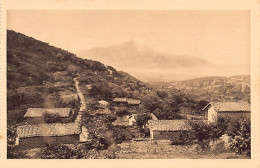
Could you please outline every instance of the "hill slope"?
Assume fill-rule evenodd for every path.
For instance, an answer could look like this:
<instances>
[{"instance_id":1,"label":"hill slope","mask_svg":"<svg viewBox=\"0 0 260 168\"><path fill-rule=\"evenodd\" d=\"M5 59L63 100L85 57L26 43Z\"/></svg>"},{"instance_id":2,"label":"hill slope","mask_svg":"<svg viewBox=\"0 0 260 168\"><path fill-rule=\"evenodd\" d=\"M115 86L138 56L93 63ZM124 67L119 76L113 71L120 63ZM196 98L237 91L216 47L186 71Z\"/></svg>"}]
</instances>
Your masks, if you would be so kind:
<instances>
[{"instance_id":1,"label":"hill slope","mask_svg":"<svg viewBox=\"0 0 260 168\"><path fill-rule=\"evenodd\" d=\"M220 77L206 77L183 81L172 82L170 88L180 89L181 90L191 95L196 99L204 99L210 101L210 100L215 101L241 101L241 100L250 102L250 76L248 75L244 75L242 76Z\"/></svg>"},{"instance_id":2,"label":"hill slope","mask_svg":"<svg viewBox=\"0 0 260 168\"><path fill-rule=\"evenodd\" d=\"M73 80L74 77L79 76L80 85L92 84L96 84L93 94L96 99L106 99L108 100L118 96L129 97L134 97L133 94L134 90L137 97L141 94L147 89L145 84L126 73L116 71L113 67L107 67L102 63L95 61L78 58L73 54L59 48L51 46L46 43L36 40L23 34L8 30L7 33L7 84L8 106L8 118L9 124L23 121L23 116L28 107L67 107L76 108L78 101Z\"/></svg>"}]
</instances>

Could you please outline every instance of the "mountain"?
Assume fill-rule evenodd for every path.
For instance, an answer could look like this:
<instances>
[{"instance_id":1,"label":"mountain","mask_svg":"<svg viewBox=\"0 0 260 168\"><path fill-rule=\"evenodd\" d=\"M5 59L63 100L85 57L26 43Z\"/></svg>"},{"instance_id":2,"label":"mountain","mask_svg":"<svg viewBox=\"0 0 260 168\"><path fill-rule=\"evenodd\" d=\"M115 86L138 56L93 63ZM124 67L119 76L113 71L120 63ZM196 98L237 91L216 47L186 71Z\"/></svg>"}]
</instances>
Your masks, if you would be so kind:
<instances>
[{"instance_id":1,"label":"mountain","mask_svg":"<svg viewBox=\"0 0 260 168\"><path fill-rule=\"evenodd\" d=\"M107 65L110 65L116 68L127 72L140 79L145 81L157 79L158 80L167 80L179 78L185 78L185 74L181 74L178 72L188 68L194 68L208 66L208 63L201 59L183 55L178 55L168 54L155 50L148 46L144 45L132 40L118 45L106 47L98 47L83 51L79 53L79 57L100 61Z\"/></svg>"},{"instance_id":2,"label":"mountain","mask_svg":"<svg viewBox=\"0 0 260 168\"><path fill-rule=\"evenodd\" d=\"M203 99L209 101L246 101L250 102L250 76L248 75L241 75L241 76L219 77L220 76L208 77L198 78L190 80L180 81L171 82L169 87L169 85L168 84L168 88L172 88L181 90L186 93L190 95L195 99L200 100L198 99Z\"/></svg>"}]
</instances>

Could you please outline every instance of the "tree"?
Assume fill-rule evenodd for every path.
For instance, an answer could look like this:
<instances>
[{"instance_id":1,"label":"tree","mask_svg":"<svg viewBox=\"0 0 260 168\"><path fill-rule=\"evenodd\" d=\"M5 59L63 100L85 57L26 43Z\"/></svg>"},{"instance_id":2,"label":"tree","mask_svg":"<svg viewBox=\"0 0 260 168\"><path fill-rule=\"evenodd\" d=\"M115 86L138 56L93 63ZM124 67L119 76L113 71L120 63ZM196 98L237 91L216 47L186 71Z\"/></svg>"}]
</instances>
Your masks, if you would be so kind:
<instances>
[{"instance_id":1,"label":"tree","mask_svg":"<svg viewBox=\"0 0 260 168\"><path fill-rule=\"evenodd\" d=\"M146 123L147 125L148 120L151 120L152 118L150 114L144 113L142 114L140 114L136 116L136 122L138 126L142 128Z\"/></svg>"},{"instance_id":2,"label":"tree","mask_svg":"<svg viewBox=\"0 0 260 168\"><path fill-rule=\"evenodd\" d=\"M128 115L129 113L129 112L126 107L120 107L115 110L115 111L118 116Z\"/></svg>"}]
</instances>

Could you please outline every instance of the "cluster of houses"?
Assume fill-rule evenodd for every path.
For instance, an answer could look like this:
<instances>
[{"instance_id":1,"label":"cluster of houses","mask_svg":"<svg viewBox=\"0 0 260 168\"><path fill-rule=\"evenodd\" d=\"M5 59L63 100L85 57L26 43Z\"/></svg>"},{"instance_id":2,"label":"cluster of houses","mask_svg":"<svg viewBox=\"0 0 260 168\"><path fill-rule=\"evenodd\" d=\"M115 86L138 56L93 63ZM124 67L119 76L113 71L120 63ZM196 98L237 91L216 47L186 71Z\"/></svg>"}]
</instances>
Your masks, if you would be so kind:
<instances>
[{"instance_id":1,"label":"cluster of houses","mask_svg":"<svg viewBox=\"0 0 260 168\"><path fill-rule=\"evenodd\" d=\"M29 108L24 116L28 124L17 127L17 135L16 144L23 147L28 148L34 148L43 147L48 144L69 143L86 142L88 138L88 132L87 128L81 126L76 122L74 117L75 113L69 108L55 108L51 109L39 108ZM250 104L245 102L225 102L219 103L211 102L202 109L205 113L205 119L208 123L217 122L219 118L224 117L228 117L231 122L236 121L241 118L241 117L245 119L250 120ZM150 113L152 119L148 121L147 126L150 131L150 138L153 140L161 140L166 139L171 140L178 139L181 132L189 132L191 128L188 123L188 120L160 120L152 113ZM135 124L137 114L127 114L129 115L118 116L117 120L112 124L117 125L123 125L130 126ZM112 103L115 105L124 105L138 107L141 102L140 100L124 98L115 98ZM61 118L61 123L46 123L44 117L46 113L51 114L58 114ZM103 111L108 108L109 103L103 100L99 101L100 107ZM110 113L110 111L105 111L104 114Z\"/></svg>"},{"instance_id":2,"label":"cluster of houses","mask_svg":"<svg viewBox=\"0 0 260 168\"><path fill-rule=\"evenodd\" d=\"M21 126L17 126L17 131L16 145L18 145L22 148L38 148L45 147L51 144L55 145L60 143L69 144L79 142L85 142L88 138L88 134L85 127L81 127L79 123L75 120L77 114L73 112L73 110L69 108L29 108L24 116L26 120L26 124ZM59 123L46 123L46 115L54 116L55 115L60 117Z\"/></svg>"}]
</instances>

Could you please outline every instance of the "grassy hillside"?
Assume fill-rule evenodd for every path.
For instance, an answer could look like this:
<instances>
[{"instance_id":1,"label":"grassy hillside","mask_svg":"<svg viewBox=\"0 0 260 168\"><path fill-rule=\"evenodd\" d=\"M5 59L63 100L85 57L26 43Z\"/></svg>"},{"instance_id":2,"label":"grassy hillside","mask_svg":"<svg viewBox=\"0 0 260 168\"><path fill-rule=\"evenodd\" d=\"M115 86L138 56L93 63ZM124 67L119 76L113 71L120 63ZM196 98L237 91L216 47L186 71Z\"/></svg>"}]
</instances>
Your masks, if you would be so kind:
<instances>
[{"instance_id":1,"label":"grassy hillside","mask_svg":"<svg viewBox=\"0 0 260 168\"><path fill-rule=\"evenodd\" d=\"M100 62L78 58L73 54L59 48L51 46L46 43L36 40L23 34L8 30L7 35L7 72L8 106L8 123L13 124L21 122L28 107L75 107L78 101L75 91L73 78L80 75L80 85L92 83L94 85L93 96L97 99L111 99L114 97L137 97L145 91L146 85L127 74L128 73L118 72L112 67L107 67Z\"/></svg>"},{"instance_id":2,"label":"grassy hillside","mask_svg":"<svg viewBox=\"0 0 260 168\"><path fill-rule=\"evenodd\" d=\"M170 83L172 85L167 87L183 90L182 91L190 95L194 98L198 100L201 99L216 101L246 101L250 102L250 77L249 75L245 75L243 76L219 77L208 77L198 78L190 80L174 82Z\"/></svg>"}]
</instances>

